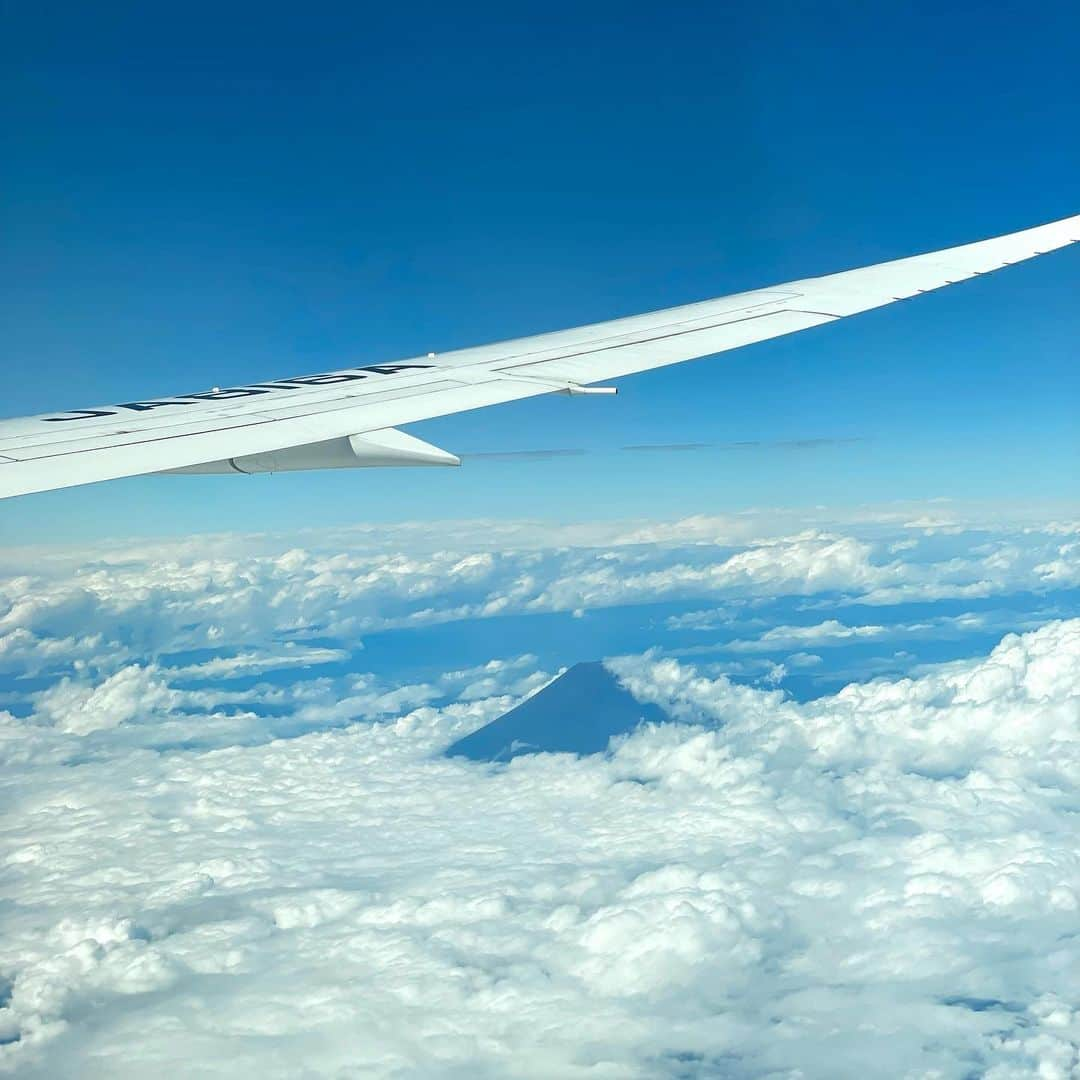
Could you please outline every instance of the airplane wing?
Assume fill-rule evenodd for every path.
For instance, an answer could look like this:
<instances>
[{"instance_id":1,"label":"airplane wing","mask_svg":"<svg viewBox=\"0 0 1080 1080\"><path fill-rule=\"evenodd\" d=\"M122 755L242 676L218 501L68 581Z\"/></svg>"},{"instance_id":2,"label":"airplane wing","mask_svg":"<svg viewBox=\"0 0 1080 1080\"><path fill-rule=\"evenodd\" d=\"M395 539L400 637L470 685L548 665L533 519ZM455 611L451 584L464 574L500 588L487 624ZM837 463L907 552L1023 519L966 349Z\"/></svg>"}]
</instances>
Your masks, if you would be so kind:
<instances>
[{"instance_id":1,"label":"airplane wing","mask_svg":"<svg viewBox=\"0 0 1080 1080\"><path fill-rule=\"evenodd\" d=\"M722 352L827 323L983 274L1080 241L1080 215L1009 235L862 268L631 317L435 355L342 370L0 422L0 498L140 474L160 472L259 472L320 468L459 464L457 457L396 429L400 425L546 393L615 392L591 384Z\"/></svg>"}]
</instances>

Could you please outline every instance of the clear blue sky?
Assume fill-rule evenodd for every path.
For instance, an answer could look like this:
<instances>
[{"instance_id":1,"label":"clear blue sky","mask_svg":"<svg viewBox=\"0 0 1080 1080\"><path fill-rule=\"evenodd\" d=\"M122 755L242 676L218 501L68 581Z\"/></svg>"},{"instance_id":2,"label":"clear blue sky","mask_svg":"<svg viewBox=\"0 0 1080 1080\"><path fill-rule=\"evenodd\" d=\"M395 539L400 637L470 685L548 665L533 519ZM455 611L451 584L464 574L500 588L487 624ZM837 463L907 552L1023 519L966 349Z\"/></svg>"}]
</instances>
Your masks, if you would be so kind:
<instances>
[{"instance_id":1,"label":"clear blue sky","mask_svg":"<svg viewBox=\"0 0 1080 1080\"><path fill-rule=\"evenodd\" d=\"M655 308L985 237L1080 211L1080 10L1075 3L754 4L274 5L5 4L3 11L1 321L4 415L34 413L385 360ZM591 453L534 463L475 461L466 468L240 479L144 478L0 503L0 538L71 537L463 515L576 517L713 512L746 506L940 497L1072 499L1076 496L1080 256L1073 251L833 327L625 381L619 399L529 401L415 426L414 432L460 453L574 447ZM865 439L818 448L631 454L625 444Z\"/></svg>"}]
</instances>

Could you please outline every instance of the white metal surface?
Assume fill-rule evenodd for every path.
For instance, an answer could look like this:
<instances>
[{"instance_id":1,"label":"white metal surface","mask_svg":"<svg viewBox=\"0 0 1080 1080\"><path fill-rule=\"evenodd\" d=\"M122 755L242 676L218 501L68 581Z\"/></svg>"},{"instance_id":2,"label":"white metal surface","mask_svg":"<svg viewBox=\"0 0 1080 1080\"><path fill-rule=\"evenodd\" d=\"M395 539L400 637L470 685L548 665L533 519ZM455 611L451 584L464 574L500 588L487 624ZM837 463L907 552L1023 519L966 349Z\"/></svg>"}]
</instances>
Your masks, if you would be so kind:
<instances>
[{"instance_id":1,"label":"white metal surface","mask_svg":"<svg viewBox=\"0 0 1080 1080\"><path fill-rule=\"evenodd\" d=\"M176 474L251 474L348 468L440 466L461 466L460 458L404 432L392 428L291 447L271 452L235 457L168 470Z\"/></svg>"},{"instance_id":2,"label":"white metal surface","mask_svg":"<svg viewBox=\"0 0 1080 1080\"><path fill-rule=\"evenodd\" d=\"M282 468L322 467L319 460L348 461L340 441L439 416L550 392L574 393L589 384L721 352L813 327L949 285L1080 241L1080 216L984 241L835 274L632 317L446 353L307 376L0 422L0 498L161 470L212 471L213 465L246 457L266 466L276 453L295 448L279 460Z\"/></svg>"}]
</instances>

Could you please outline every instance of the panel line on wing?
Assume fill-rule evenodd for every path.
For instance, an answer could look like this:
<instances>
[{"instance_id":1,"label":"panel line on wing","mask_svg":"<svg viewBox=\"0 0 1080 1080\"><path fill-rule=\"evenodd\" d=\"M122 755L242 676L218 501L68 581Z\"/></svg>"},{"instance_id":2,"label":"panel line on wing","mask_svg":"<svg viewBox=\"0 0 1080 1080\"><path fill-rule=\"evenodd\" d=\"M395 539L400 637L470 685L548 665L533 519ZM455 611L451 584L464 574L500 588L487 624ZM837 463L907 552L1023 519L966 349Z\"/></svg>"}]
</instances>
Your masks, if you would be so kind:
<instances>
[{"instance_id":1,"label":"panel line on wing","mask_svg":"<svg viewBox=\"0 0 1080 1080\"><path fill-rule=\"evenodd\" d=\"M545 360L531 360L521 363L493 365L492 370L514 372L517 368L583 358L604 352L660 342L684 336L703 333L708 331L774 317L783 311L794 311L798 309L784 308L777 311L768 311L699 326L690 327L648 337L638 337L630 340L606 344L572 353L561 354ZM824 315L828 313L808 313Z\"/></svg>"}]
</instances>

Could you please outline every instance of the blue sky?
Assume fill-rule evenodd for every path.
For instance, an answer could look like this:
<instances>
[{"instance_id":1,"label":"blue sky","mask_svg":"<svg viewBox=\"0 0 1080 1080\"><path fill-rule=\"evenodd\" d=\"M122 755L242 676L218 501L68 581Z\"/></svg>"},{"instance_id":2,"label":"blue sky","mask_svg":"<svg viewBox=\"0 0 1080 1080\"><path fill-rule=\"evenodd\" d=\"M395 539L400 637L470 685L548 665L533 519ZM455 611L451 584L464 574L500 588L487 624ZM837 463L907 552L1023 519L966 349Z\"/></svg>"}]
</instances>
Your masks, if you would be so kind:
<instances>
[{"instance_id":1,"label":"blue sky","mask_svg":"<svg viewBox=\"0 0 1080 1080\"><path fill-rule=\"evenodd\" d=\"M1079 156L1075 62L1080 16L1074 4L715 5L307 6L186 5L175 10L119 4L10 9L4 34L3 247L0 253L0 342L7 378L2 413L17 415L383 360L656 308L984 237L1077 212ZM1078 257L1067 251L1000 275L797 337L625 381L619 400L536 400L418 425L415 432L459 453L566 447L590 452L538 463L474 461L466 469L211 480L148 478L0 503L0 532L16 540L459 516L569 518L719 512L746 506L933 498L1060 502L1075 497ZM819 447L629 453L626 444L836 439Z\"/></svg>"},{"instance_id":2,"label":"blue sky","mask_svg":"<svg viewBox=\"0 0 1080 1080\"><path fill-rule=\"evenodd\" d=\"M467 467L252 477L146 477L0 502L0 1067L26 1077L378 1076L779 1076L1058 1076L1080 1064L1080 864L1075 825L1080 746L1080 506L1076 497L1080 251L1073 250L799 336L622 381L619 398L537 399L414 426L416 433L465 456ZM31 414L394 359L672 305L968 241L1078 213L1080 9L1060 4L253 5L7 5L0 33L0 333L5 415ZM591 756L523 755L505 768L444 757L445 748L502 716L573 663L601 660L632 696L671 717ZM588 724L590 701L552 710L552 727Z\"/></svg>"}]
</instances>

